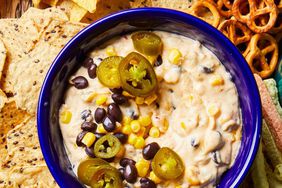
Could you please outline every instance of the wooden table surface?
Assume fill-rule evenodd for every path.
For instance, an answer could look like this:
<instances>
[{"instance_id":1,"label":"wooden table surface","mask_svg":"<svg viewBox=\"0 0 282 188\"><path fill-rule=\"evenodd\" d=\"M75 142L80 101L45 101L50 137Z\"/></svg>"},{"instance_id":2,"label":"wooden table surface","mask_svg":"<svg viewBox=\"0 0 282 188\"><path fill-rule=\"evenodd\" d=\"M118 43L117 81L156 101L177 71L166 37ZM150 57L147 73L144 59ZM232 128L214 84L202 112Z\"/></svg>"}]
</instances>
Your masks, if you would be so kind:
<instances>
[{"instance_id":1,"label":"wooden table surface","mask_svg":"<svg viewBox=\"0 0 282 188\"><path fill-rule=\"evenodd\" d=\"M0 18L16 18L20 17L25 10L27 10L28 7L32 6L32 0L0 0Z\"/></svg>"}]
</instances>

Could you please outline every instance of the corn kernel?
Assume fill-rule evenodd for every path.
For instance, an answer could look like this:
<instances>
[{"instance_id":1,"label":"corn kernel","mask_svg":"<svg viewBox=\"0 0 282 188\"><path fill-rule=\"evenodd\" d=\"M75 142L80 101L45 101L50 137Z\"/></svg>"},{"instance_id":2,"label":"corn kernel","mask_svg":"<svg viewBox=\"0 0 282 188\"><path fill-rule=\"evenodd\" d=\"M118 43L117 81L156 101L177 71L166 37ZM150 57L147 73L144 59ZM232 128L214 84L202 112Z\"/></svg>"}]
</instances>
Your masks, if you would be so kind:
<instances>
[{"instance_id":1,"label":"corn kernel","mask_svg":"<svg viewBox=\"0 0 282 188\"><path fill-rule=\"evenodd\" d=\"M98 125L97 129L98 133L107 133L107 131L105 130L103 125L102 124L98 124Z\"/></svg>"},{"instance_id":2,"label":"corn kernel","mask_svg":"<svg viewBox=\"0 0 282 188\"><path fill-rule=\"evenodd\" d=\"M122 128L122 124L118 122L116 122L116 127L114 131L115 132L120 132Z\"/></svg>"},{"instance_id":3,"label":"corn kernel","mask_svg":"<svg viewBox=\"0 0 282 188\"><path fill-rule=\"evenodd\" d=\"M138 137L144 137L145 133L146 133L146 128L145 127L141 127L137 134Z\"/></svg>"},{"instance_id":4,"label":"corn kernel","mask_svg":"<svg viewBox=\"0 0 282 188\"><path fill-rule=\"evenodd\" d=\"M81 142L87 146L88 147L89 147L93 144L96 139L95 134L91 132L87 132L89 133L86 133Z\"/></svg>"},{"instance_id":5,"label":"corn kernel","mask_svg":"<svg viewBox=\"0 0 282 188\"><path fill-rule=\"evenodd\" d=\"M169 124L168 120L165 118L164 117L164 121L163 130L166 131L168 130Z\"/></svg>"},{"instance_id":6,"label":"corn kernel","mask_svg":"<svg viewBox=\"0 0 282 188\"><path fill-rule=\"evenodd\" d=\"M114 47L112 46L108 46L106 49L106 54L109 56L116 56L117 54Z\"/></svg>"},{"instance_id":7,"label":"corn kernel","mask_svg":"<svg viewBox=\"0 0 282 188\"><path fill-rule=\"evenodd\" d=\"M210 116L214 116L219 115L217 114L221 111L220 110L215 104L213 104L209 106L207 111Z\"/></svg>"},{"instance_id":8,"label":"corn kernel","mask_svg":"<svg viewBox=\"0 0 282 188\"><path fill-rule=\"evenodd\" d=\"M200 182L197 176L197 171L198 171L197 167L193 166L191 166L191 167L187 169L187 179L190 185L200 185Z\"/></svg>"},{"instance_id":9,"label":"corn kernel","mask_svg":"<svg viewBox=\"0 0 282 188\"><path fill-rule=\"evenodd\" d=\"M140 130L141 126L138 120L133 120L132 122L131 120L130 127L131 125L131 130L135 133L136 133Z\"/></svg>"},{"instance_id":10,"label":"corn kernel","mask_svg":"<svg viewBox=\"0 0 282 188\"><path fill-rule=\"evenodd\" d=\"M182 188L182 186L180 185L178 185L174 188Z\"/></svg>"},{"instance_id":11,"label":"corn kernel","mask_svg":"<svg viewBox=\"0 0 282 188\"><path fill-rule=\"evenodd\" d=\"M140 105L144 103L144 98L142 97L136 97L135 100L136 104Z\"/></svg>"},{"instance_id":12,"label":"corn kernel","mask_svg":"<svg viewBox=\"0 0 282 188\"><path fill-rule=\"evenodd\" d=\"M140 122L141 126L145 126L144 127L148 126L152 123L151 118L150 116L142 116L140 117L139 117L138 121Z\"/></svg>"},{"instance_id":13,"label":"corn kernel","mask_svg":"<svg viewBox=\"0 0 282 188\"><path fill-rule=\"evenodd\" d=\"M218 75L216 75L212 77L210 81L210 83L212 86L216 86L223 85L224 84L224 80L223 80L222 76Z\"/></svg>"},{"instance_id":14,"label":"corn kernel","mask_svg":"<svg viewBox=\"0 0 282 188\"><path fill-rule=\"evenodd\" d=\"M68 110L63 110L60 116L61 122L65 124L69 124L71 120L72 116L72 113Z\"/></svg>"},{"instance_id":15,"label":"corn kernel","mask_svg":"<svg viewBox=\"0 0 282 188\"><path fill-rule=\"evenodd\" d=\"M122 121L123 124L131 124L129 123L133 120L129 117L127 116L125 116Z\"/></svg>"},{"instance_id":16,"label":"corn kernel","mask_svg":"<svg viewBox=\"0 0 282 188\"><path fill-rule=\"evenodd\" d=\"M130 124L126 124L122 127L121 132L127 135L131 134L132 132Z\"/></svg>"},{"instance_id":17,"label":"corn kernel","mask_svg":"<svg viewBox=\"0 0 282 188\"><path fill-rule=\"evenodd\" d=\"M134 98L136 97L132 95L126 91L123 91L122 94L123 95L127 97Z\"/></svg>"},{"instance_id":18,"label":"corn kernel","mask_svg":"<svg viewBox=\"0 0 282 188\"><path fill-rule=\"evenodd\" d=\"M90 93L87 97L86 95L86 98L83 100L86 102L92 102L97 95L97 93L95 92Z\"/></svg>"},{"instance_id":19,"label":"corn kernel","mask_svg":"<svg viewBox=\"0 0 282 188\"><path fill-rule=\"evenodd\" d=\"M97 96L96 103L98 105L103 105L107 100L107 96L103 95L102 95L98 97Z\"/></svg>"},{"instance_id":20,"label":"corn kernel","mask_svg":"<svg viewBox=\"0 0 282 188\"><path fill-rule=\"evenodd\" d=\"M154 94L149 96L145 98L145 104L149 105L153 103L157 98L157 96L154 92Z\"/></svg>"},{"instance_id":21,"label":"corn kernel","mask_svg":"<svg viewBox=\"0 0 282 188\"><path fill-rule=\"evenodd\" d=\"M136 149L140 149L144 148L145 144L145 141L143 137L137 137L136 141L134 145L134 146Z\"/></svg>"},{"instance_id":22,"label":"corn kernel","mask_svg":"<svg viewBox=\"0 0 282 188\"><path fill-rule=\"evenodd\" d=\"M171 49L169 53L169 58L168 56L170 63L177 65L180 65L182 63L181 59L182 55L180 51L178 49L174 48L172 49Z\"/></svg>"},{"instance_id":23,"label":"corn kernel","mask_svg":"<svg viewBox=\"0 0 282 188\"><path fill-rule=\"evenodd\" d=\"M134 134L130 134L128 138L128 143L132 145L134 145L136 142L138 137L136 137L138 136Z\"/></svg>"},{"instance_id":24,"label":"corn kernel","mask_svg":"<svg viewBox=\"0 0 282 188\"><path fill-rule=\"evenodd\" d=\"M180 122L182 123L180 124L182 129L186 129L187 128L185 123L184 122Z\"/></svg>"},{"instance_id":25,"label":"corn kernel","mask_svg":"<svg viewBox=\"0 0 282 188\"><path fill-rule=\"evenodd\" d=\"M139 176L142 177L144 177L148 174L150 166L150 162L146 160L142 159L140 159L135 165Z\"/></svg>"},{"instance_id":26,"label":"corn kernel","mask_svg":"<svg viewBox=\"0 0 282 188\"><path fill-rule=\"evenodd\" d=\"M158 177L156 175L153 171L151 171L149 177L151 180L157 184L161 183L162 180Z\"/></svg>"},{"instance_id":27,"label":"corn kernel","mask_svg":"<svg viewBox=\"0 0 282 188\"><path fill-rule=\"evenodd\" d=\"M122 144L121 147L119 151L116 155L117 158L122 158L124 155L126 150L124 146Z\"/></svg>"},{"instance_id":28,"label":"corn kernel","mask_svg":"<svg viewBox=\"0 0 282 188\"><path fill-rule=\"evenodd\" d=\"M160 132L158 128L156 127L152 127L149 132L149 135L154 138L158 138L160 136Z\"/></svg>"}]
</instances>

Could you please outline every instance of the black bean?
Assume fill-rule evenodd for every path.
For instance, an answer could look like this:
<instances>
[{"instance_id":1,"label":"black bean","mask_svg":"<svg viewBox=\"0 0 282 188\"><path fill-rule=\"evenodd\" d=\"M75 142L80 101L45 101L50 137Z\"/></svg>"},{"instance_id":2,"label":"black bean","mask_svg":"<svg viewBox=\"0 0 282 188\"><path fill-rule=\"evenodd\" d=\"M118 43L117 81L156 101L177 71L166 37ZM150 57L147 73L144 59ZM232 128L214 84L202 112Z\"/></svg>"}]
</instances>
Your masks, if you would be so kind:
<instances>
[{"instance_id":1,"label":"black bean","mask_svg":"<svg viewBox=\"0 0 282 188\"><path fill-rule=\"evenodd\" d=\"M103 120L106 114L106 110L103 108L97 108L94 115L95 120L97 123L101 123Z\"/></svg>"},{"instance_id":2,"label":"black bean","mask_svg":"<svg viewBox=\"0 0 282 188\"><path fill-rule=\"evenodd\" d=\"M123 89L121 88L112 88L114 89L110 89L113 93L120 94L122 93Z\"/></svg>"},{"instance_id":3,"label":"black bean","mask_svg":"<svg viewBox=\"0 0 282 188\"><path fill-rule=\"evenodd\" d=\"M96 78L96 74L97 66L96 64L93 64L89 66L88 69L88 74L91 79L92 79Z\"/></svg>"},{"instance_id":4,"label":"black bean","mask_svg":"<svg viewBox=\"0 0 282 188\"><path fill-rule=\"evenodd\" d=\"M125 177L124 179L124 173L125 169L124 168L120 168L118 169L121 175L121 177L124 181Z\"/></svg>"},{"instance_id":5,"label":"black bean","mask_svg":"<svg viewBox=\"0 0 282 188\"><path fill-rule=\"evenodd\" d=\"M115 103L121 105L127 103L128 101L127 97L123 96L125 95L115 93L113 95L112 93L112 98Z\"/></svg>"},{"instance_id":6,"label":"black bean","mask_svg":"<svg viewBox=\"0 0 282 188\"><path fill-rule=\"evenodd\" d=\"M87 109L88 110L83 110L81 113L81 119L85 121L89 122L93 120L93 117L91 113L91 110Z\"/></svg>"},{"instance_id":7,"label":"black bean","mask_svg":"<svg viewBox=\"0 0 282 188\"><path fill-rule=\"evenodd\" d=\"M107 110L109 115L113 117L116 121L121 122L122 118L122 113L119 106L117 104L113 103L112 103L108 105Z\"/></svg>"},{"instance_id":8,"label":"black bean","mask_svg":"<svg viewBox=\"0 0 282 188\"><path fill-rule=\"evenodd\" d=\"M114 133L114 136L118 138L121 143L124 144L127 142L128 136L122 133Z\"/></svg>"},{"instance_id":9,"label":"black bean","mask_svg":"<svg viewBox=\"0 0 282 188\"><path fill-rule=\"evenodd\" d=\"M90 157L95 158L96 157L94 153L94 148L92 147L86 147L85 150L86 154Z\"/></svg>"},{"instance_id":10,"label":"black bean","mask_svg":"<svg viewBox=\"0 0 282 188\"><path fill-rule=\"evenodd\" d=\"M90 67L94 62L92 58L90 57L88 57L83 61L82 66L86 68Z\"/></svg>"},{"instance_id":11,"label":"black bean","mask_svg":"<svg viewBox=\"0 0 282 188\"><path fill-rule=\"evenodd\" d=\"M156 184L151 180L147 178L141 178L140 180L141 188L156 188Z\"/></svg>"},{"instance_id":12,"label":"black bean","mask_svg":"<svg viewBox=\"0 0 282 188\"><path fill-rule=\"evenodd\" d=\"M120 166L124 167L130 164L130 165L134 165L137 163L132 159L126 158L122 158L119 163L120 165Z\"/></svg>"},{"instance_id":13,"label":"black bean","mask_svg":"<svg viewBox=\"0 0 282 188\"><path fill-rule=\"evenodd\" d=\"M82 123L81 128L83 130L91 132L95 132L97 128L97 124L96 124L93 122L86 122L86 121Z\"/></svg>"},{"instance_id":14,"label":"black bean","mask_svg":"<svg viewBox=\"0 0 282 188\"><path fill-rule=\"evenodd\" d=\"M142 151L142 156L143 154L144 159L149 160L153 159L156 153L157 153L160 148L160 146L155 142L153 142L149 144L144 147Z\"/></svg>"},{"instance_id":15,"label":"black bean","mask_svg":"<svg viewBox=\"0 0 282 188\"><path fill-rule=\"evenodd\" d=\"M96 140L97 140L106 135L107 134L101 133L94 133L96 138Z\"/></svg>"},{"instance_id":16,"label":"black bean","mask_svg":"<svg viewBox=\"0 0 282 188\"><path fill-rule=\"evenodd\" d=\"M84 146L86 146L81 142L83 138L87 132L88 131L83 131L79 133L76 139L76 142L77 146L81 147Z\"/></svg>"},{"instance_id":17,"label":"black bean","mask_svg":"<svg viewBox=\"0 0 282 188\"><path fill-rule=\"evenodd\" d=\"M115 130L116 126L116 124L114 118L109 115L106 115L103 121L103 126L106 131L111 132Z\"/></svg>"},{"instance_id":18,"label":"black bean","mask_svg":"<svg viewBox=\"0 0 282 188\"><path fill-rule=\"evenodd\" d=\"M87 88L89 84L88 83L87 79L85 77L81 76L78 76L74 78L71 80L71 82L74 86L75 88L79 89L83 89Z\"/></svg>"},{"instance_id":19,"label":"black bean","mask_svg":"<svg viewBox=\"0 0 282 188\"><path fill-rule=\"evenodd\" d=\"M205 67L204 65L203 69L204 73L205 73L209 74L214 72L214 69L213 68Z\"/></svg>"},{"instance_id":20,"label":"black bean","mask_svg":"<svg viewBox=\"0 0 282 188\"><path fill-rule=\"evenodd\" d=\"M161 65L162 65L163 61L161 55L160 55L156 58L158 59L154 62L154 66L157 67Z\"/></svg>"},{"instance_id":21,"label":"black bean","mask_svg":"<svg viewBox=\"0 0 282 188\"><path fill-rule=\"evenodd\" d=\"M136 167L133 165L130 164L125 166L124 177L127 182L131 183L135 183L137 179L137 175L138 175Z\"/></svg>"}]
</instances>

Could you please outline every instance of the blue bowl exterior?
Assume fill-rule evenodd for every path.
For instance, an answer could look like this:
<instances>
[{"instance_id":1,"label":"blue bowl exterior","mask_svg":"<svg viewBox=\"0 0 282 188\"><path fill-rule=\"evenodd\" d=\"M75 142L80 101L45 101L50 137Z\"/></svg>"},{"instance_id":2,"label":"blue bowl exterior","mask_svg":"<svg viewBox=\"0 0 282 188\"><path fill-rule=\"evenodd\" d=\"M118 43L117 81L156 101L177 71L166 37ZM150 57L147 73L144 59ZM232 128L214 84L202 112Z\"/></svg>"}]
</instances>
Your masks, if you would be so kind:
<instances>
[{"instance_id":1,"label":"blue bowl exterior","mask_svg":"<svg viewBox=\"0 0 282 188\"><path fill-rule=\"evenodd\" d=\"M176 33L199 41L216 55L230 73L239 93L240 106L242 111L243 127L242 142L239 153L232 168L226 172L220 181L218 187L225 188L238 187L243 180L251 166L256 154L259 143L261 128L261 107L259 93L253 75L243 57L233 44L222 34L216 29L202 21L190 15L180 12L172 10L157 8L143 8L123 11L104 18L92 24L76 35L62 50L58 55L46 76L40 95L38 106L38 113L37 117L39 138L42 151L47 164L53 176L60 186L64 188L83 187L74 174L71 169L71 165L66 154L58 122L58 113L60 105L63 101L64 94L67 84L67 78L78 68L82 58L94 47L101 44L114 36L121 35L137 30L161 30Z\"/></svg>"}]
</instances>

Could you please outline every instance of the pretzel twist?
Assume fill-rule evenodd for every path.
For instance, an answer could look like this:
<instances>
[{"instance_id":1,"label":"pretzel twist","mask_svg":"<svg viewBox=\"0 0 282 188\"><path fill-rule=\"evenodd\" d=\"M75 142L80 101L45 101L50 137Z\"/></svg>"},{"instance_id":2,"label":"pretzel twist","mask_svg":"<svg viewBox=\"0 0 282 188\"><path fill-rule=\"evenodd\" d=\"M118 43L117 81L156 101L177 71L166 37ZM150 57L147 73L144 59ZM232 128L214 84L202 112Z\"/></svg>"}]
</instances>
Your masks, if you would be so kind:
<instances>
[{"instance_id":1,"label":"pretzel twist","mask_svg":"<svg viewBox=\"0 0 282 188\"><path fill-rule=\"evenodd\" d=\"M235 0L235 1L232 7L232 12L236 19L247 24L249 28L253 31L257 33L261 33L269 31L273 26L274 25L278 15L278 10L276 6L272 0L263 0L256 2L256 0ZM243 7L247 8L248 6L249 8L249 12L244 15L241 12ZM268 15L270 19L267 19L266 15ZM256 21L259 20L259 22Z\"/></svg>"},{"instance_id":2,"label":"pretzel twist","mask_svg":"<svg viewBox=\"0 0 282 188\"><path fill-rule=\"evenodd\" d=\"M232 5L229 0L209 0L207 1L215 3L216 7L218 10L221 16L222 15L223 17L227 17L227 18L232 16L232 10L231 12Z\"/></svg>"},{"instance_id":3,"label":"pretzel twist","mask_svg":"<svg viewBox=\"0 0 282 188\"><path fill-rule=\"evenodd\" d=\"M219 24L220 19L220 15L216 7L215 3L207 1L197 1L196 4L195 2L191 8L191 14L192 14L197 17L205 21L211 25L215 27L217 27ZM201 15L201 8L207 8L210 12L212 14L212 18L206 14L205 15Z\"/></svg>"},{"instance_id":4,"label":"pretzel twist","mask_svg":"<svg viewBox=\"0 0 282 188\"><path fill-rule=\"evenodd\" d=\"M253 73L255 73L259 74L262 78L266 78L270 76L273 72L274 71L278 61L278 46L276 41L271 35L264 33L262 34L256 34L251 38L250 45L250 51L246 57L246 59ZM271 55L269 60L268 58L267 60L267 55Z\"/></svg>"}]
</instances>

